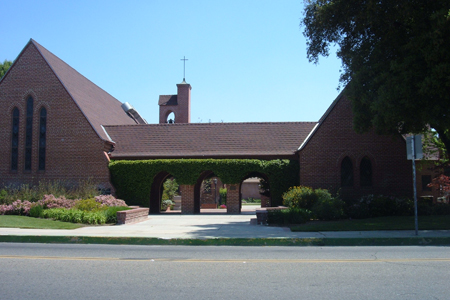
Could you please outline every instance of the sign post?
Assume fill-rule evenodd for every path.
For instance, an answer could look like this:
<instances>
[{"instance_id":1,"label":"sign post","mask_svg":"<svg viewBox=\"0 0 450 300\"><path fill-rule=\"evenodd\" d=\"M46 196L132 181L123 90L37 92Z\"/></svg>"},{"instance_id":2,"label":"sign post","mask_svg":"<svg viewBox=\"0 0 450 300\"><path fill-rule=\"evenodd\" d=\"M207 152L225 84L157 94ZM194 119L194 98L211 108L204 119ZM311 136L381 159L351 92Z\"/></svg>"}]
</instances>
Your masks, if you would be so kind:
<instances>
[{"instance_id":1,"label":"sign post","mask_svg":"<svg viewBox=\"0 0 450 300\"><path fill-rule=\"evenodd\" d=\"M413 180L414 202L415 225L415 235L418 236L418 222L417 199L416 176L416 171L415 160L423 158L422 146L421 135L414 135L407 138L407 158L412 160L413 176Z\"/></svg>"}]
</instances>

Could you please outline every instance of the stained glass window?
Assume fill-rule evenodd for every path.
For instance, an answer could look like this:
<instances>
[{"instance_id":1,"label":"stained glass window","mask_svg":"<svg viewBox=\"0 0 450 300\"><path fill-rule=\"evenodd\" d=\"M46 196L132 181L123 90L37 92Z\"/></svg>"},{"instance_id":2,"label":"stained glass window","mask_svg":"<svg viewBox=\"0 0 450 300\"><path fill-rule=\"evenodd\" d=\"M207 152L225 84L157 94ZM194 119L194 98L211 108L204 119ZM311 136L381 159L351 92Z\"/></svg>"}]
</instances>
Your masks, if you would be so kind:
<instances>
[{"instance_id":1,"label":"stained glass window","mask_svg":"<svg viewBox=\"0 0 450 300\"><path fill-rule=\"evenodd\" d=\"M353 186L354 179L353 172L353 166L351 161L349 157L345 157L342 161L341 166L341 186L344 187L349 187Z\"/></svg>"}]
</instances>

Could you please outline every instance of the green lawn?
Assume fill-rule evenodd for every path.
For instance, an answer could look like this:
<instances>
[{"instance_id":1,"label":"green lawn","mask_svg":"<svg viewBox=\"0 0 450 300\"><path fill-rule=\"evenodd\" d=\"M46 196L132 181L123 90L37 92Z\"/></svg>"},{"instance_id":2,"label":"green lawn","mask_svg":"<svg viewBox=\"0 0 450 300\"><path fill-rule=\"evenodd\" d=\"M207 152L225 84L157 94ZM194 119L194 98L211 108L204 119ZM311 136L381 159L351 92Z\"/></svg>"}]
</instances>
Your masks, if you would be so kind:
<instances>
[{"instance_id":1,"label":"green lawn","mask_svg":"<svg viewBox=\"0 0 450 300\"><path fill-rule=\"evenodd\" d=\"M414 216L408 216L406 217L385 217L354 220L326 221L312 221L305 224L292 226L290 230L294 231L359 231L382 230L415 230ZM418 226L419 230L450 230L450 215L446 215L442 216L418 216Z\"/></svg>"},{"instance_id":2,"label":"green lawn","mask_svg":"<svg viewBox=\"0 0 450 300\"><path fill-rule=\"evenodd\" d=\"M0 215L0 227L18 228L22 228L45 229L74 229L79 228L83 226L82 224L69 223L65 222L55 221L47 219L41 219L23 216L9 215Z\"/></svg>"}]
</instances>

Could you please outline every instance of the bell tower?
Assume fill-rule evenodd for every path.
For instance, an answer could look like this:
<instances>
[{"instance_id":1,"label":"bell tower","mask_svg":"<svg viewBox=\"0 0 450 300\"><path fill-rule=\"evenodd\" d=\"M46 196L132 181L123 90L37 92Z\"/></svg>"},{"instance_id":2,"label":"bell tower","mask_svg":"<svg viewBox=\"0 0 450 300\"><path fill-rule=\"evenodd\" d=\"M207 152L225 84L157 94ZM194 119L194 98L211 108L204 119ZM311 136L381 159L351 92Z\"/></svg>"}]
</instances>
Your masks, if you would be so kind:
<instances>
[{"instance_id":1,"label":"bell tower","mask_svg":"<svg viewBox=\"0 0 450 300\"><path fill-rule=\"evenodd\" d=\"M177 95L159 95L159 103L160 108L159 117L159 123L190 123L190 114L191 90L192 88L190 84L186 83L183 78L183 82L177 85ZM172 112L174 115L168 119Z\"/></svg>"}]
</instances>

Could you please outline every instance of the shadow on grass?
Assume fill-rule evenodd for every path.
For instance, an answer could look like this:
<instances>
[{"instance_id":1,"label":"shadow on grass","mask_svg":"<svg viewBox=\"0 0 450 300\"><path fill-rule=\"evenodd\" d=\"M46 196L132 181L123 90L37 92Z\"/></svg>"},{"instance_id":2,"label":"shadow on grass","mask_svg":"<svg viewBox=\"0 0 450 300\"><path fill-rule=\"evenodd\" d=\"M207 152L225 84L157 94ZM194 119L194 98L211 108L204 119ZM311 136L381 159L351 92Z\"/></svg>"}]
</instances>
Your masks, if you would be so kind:
<instances>
[{"instance_id":1,"label":"shadow on grass","mask_svg":"<svg viewBox=\"0 0 450 300\"><path fill-rule=\"evenodd\" d=\"M313 221L300 225L292 226L291 230L295 232L307 232L330 231L363 231L386 230L415 230L415 221L414 216L394 216L392 217L386 217L363 219L332 221ZM440 216L418 216L418 224L419 230L450 230L450 215L444 215Z\"/></svg>"}]
</instances>

